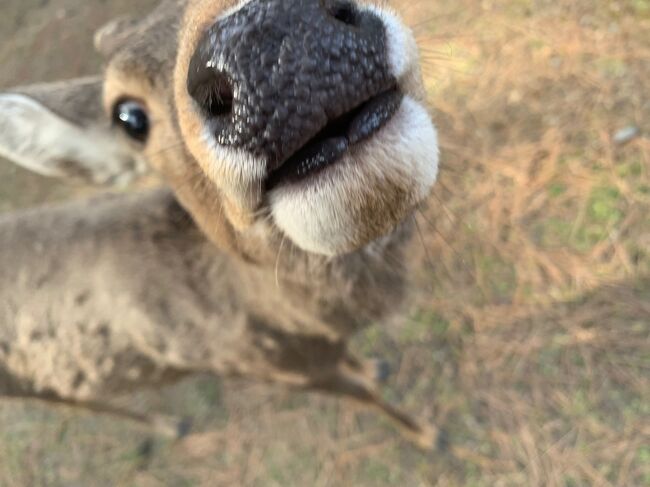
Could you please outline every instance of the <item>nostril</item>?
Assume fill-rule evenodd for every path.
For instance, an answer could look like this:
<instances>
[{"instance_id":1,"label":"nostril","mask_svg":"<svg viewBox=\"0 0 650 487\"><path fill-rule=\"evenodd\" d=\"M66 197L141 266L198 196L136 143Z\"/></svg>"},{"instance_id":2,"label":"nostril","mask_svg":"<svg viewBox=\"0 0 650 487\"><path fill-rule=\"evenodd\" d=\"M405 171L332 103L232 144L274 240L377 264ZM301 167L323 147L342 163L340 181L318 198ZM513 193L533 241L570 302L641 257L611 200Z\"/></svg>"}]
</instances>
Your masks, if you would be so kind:
<instances>
[{"instance_id":1,"label":"nostril","mask_svg":"<svg viewBox=\"0 0 650 487\"><path fill-rule=\"evenodd\" d=\"M188 80L188 91L190 95L199 105L209 117L219 117L231 114L233 106L234 93L232 83L226 74L210 67L204 67L194 71Z\"/></svg>"},{"instance_id":2,"label":"nostril","mask_svg":"<svg viewBox=\"0 0 650 487\"><path fill-rule=\"evenodd\" d=\"M360 22L359 16L359 12L355 5L351 2L345 1L334 1L327 9L331 16L337 20L347 25L351 26L358 27Z\"/></svg>"}]
</instances>

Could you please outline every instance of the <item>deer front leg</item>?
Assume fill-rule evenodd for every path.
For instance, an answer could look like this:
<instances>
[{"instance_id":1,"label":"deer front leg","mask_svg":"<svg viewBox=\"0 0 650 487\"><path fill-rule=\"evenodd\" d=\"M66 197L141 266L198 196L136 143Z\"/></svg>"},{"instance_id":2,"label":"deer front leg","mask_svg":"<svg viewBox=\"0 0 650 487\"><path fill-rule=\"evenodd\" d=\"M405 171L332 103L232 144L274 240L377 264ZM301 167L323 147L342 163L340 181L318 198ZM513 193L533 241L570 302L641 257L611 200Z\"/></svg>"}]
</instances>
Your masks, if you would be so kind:
<instances>
[{"instance_id":1,"label":"deer front leg","mask_svg":"<svg viewBox=\"0 0 650 487\"><path fill-rule=\"evenodd\" d=\"M184 438L190 432L191 422L188 418L182 418L154 413L141 413L105 402L86 400L77 400L48 395L37 394L32 396L4 396L4 400L29 401L42 402L51 407L59 407L63 409L69 409L85 413L111 416L117 419L131 422L145 430L149 431L156 435L174 439ZM3 398L3 394L0 390L0 398Z\"/></svg>"},{"instance_id":2,"label":"deer front leg","mask_svg":"<svg viewBox=\"0 0 650 487\"><path fill-rule=\"evenodd\" d=\"M302 335L287 333L258 321L253 320L249 324L246 339L241 342L247 344L245 350L247 370L242 371L243 375L252 376L270 382L283 384L293 388L318 391L353 401L376 410L387 417L397 428L404 437L426 451L446 448L446 437L441 430L432 425L427 425L383 399L381 394L380 383L385 377L385 366L379 361L360 361L350 354L344 341L332 341L322 337Z\"/></svg>"},{"instance_id":3,"label":"deer front leg","mask_svg":"<svg viewBox=\"0 0 650 487\"><path fill-rule=\"evenodd\" d=\"M310 385L311 388L352 400L377 411L391 421L405 438L423 450L446 450L446 436L443 431L433 425L426 424L382 398L377 375L377 366L384 367L376 361L360 362L351 356L347 356L329 370L326 375Z\"/></svg>"},{"instance_id":4,"label":"deer front leg","mask_svg":"<svg viewBox=\"0 0 650 487\"><path fill-rule=\"evenodd\" d=\"M20 343L4 344L0 353L0 399L5 400L42 402L52 406L111 416L132 422L147 430L164 437L179 438L187 434L190 423L185 419L153 413L140 413L111 403L112 396L139 388L176 381L190 373L159 363L151 367L143 366L148 363L152 366L154 362L143 354L136 354L132 348L128 352L120 347L98 347L95 355L87 353L92 349L92 339L86 342L86 354L77 363L69 356L66 349L70 342L55 340L50 344L58 348L59 364L66 363L65 367L39 372L32 366L38 367L38 344L20 346ZM89 366L93 359L102 364L118 364L111 368L98 366L93 370ZM46 367L46 360L41 366Z\"/></svg>"}]
</instances>

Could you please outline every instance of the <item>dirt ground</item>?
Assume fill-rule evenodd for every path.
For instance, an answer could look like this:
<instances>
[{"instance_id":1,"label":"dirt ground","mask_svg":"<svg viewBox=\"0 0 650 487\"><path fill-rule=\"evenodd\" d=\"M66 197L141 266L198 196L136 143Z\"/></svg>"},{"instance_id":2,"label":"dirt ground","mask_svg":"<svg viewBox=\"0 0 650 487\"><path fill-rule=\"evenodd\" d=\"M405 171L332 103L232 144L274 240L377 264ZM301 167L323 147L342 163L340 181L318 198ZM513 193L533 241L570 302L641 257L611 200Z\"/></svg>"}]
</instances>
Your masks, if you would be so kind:
<instances>
[{"instance_id":1,"label":"dirt ground","mask_svg":"<svg viewBox=\"0 0 650 487\"><path fill-rule=\"evenodd\" d=\"M452 444L448 454L425 454L404 443L382 419L331 398L291 393L254 384L198 378L157 393L144 393L121 401L136 408L192 417L196 434L181 443L169 442L122 422L29 404L0 404L0 486L385 486L650 486L650 54L650 2L646 0L415 0L396 4L419 36L431 103L440 132L443 154L442 177L428 205L416 214L421 236L414 244L413 258L422 262L417 280L417 304L391 323L371 328L354 345L362 355L386 357L395 367L386 392L389 399L446 427ZM125 11L146 10L153 0L3 0L0 20L0 87L97 72L101 64L91 49L92 31L106 19ZM86 194L86 189L69 187L28 175L0 161L0 211ZM617 132L628 127L638 128L639 137L617 144Z\"/></svg>"}]
</instances>

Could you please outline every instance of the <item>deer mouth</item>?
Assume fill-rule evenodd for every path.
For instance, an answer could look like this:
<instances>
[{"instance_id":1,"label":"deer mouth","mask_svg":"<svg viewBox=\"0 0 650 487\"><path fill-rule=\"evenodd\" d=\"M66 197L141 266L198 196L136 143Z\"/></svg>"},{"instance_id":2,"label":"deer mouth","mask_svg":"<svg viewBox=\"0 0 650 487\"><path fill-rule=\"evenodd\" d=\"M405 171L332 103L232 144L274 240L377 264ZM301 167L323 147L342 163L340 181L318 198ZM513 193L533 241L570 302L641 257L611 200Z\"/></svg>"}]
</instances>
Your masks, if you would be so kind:
<instances>
[{"instance_id":1,"label":"deer mouth","mask_svg":"<svg viewBox=\"0 0 650 487\"><path fill-rule=\"evenodd\" d=\"M362 103L344 114L328 122L325 127L279 166L270 173L265 184L266 191L271 191L281 186L298 183L312 177L338 162L347 153L360 144L376 135L386 123L390 121L398 110L404 97L403 92L395 86Z\"/></svg>"}]
</instances>

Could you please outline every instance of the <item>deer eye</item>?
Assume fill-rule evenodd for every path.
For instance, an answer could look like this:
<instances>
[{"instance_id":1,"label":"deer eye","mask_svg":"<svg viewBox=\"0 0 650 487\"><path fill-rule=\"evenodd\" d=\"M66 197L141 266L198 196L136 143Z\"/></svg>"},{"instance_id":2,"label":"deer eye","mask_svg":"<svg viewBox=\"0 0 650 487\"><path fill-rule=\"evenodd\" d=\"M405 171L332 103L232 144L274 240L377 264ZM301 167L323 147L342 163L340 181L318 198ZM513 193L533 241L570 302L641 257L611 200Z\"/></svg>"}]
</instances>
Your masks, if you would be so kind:
<instances>
[{"instance_id":1,"label":"deer eye","mask_svg":"<svg viewBox=\"0 0 650 487\"><path fill-rule=\"evenodd\" d=\"M150 127L148 114L142 103L131 100L123 100L116 103L114 107L112 116L114 124L121 127L129 137L140 142L145 142L149 134Z\"/></svg>"}]
</instances>

